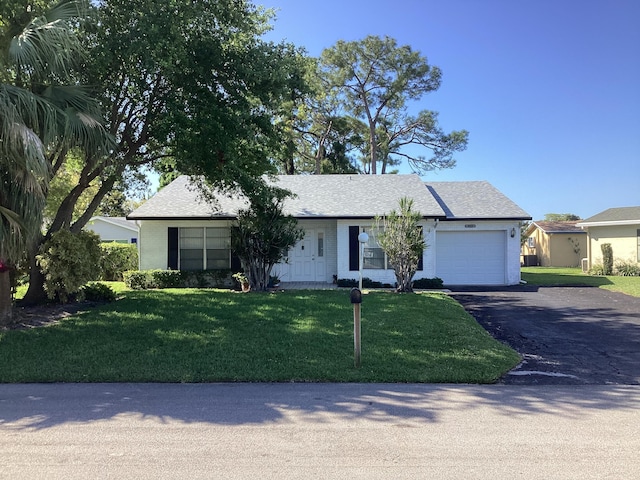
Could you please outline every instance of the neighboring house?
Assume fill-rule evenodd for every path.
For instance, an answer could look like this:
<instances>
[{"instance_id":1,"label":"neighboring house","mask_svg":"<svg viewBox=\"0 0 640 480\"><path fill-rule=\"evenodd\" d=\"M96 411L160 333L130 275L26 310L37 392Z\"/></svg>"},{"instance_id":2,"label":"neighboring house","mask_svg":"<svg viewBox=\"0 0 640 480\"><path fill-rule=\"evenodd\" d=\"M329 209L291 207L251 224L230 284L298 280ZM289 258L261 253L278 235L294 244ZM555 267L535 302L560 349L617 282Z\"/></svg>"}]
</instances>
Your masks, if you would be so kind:
<instances>
[{"instance_id":1,"label":"neighboring house","mask_svg":"<svg viewBox=\"0 0 640 480\"><path fill-rule=\"evenodd\" d=\"M576 224L587 232L588 242L586 257L588 258L589 268L596 264L601 264L603 260L601 248L602 244L609 243L612 247L614 259L629 262L640 262L640 206L631 207L611 208L579 222Z\"/></svg>"},{"instance_id":2,"label":"neighboring house","mask_svg":"<svg viewBox=\"0 0 640 480\"><path fill-rule=\"evenodd\" d=\"M522 248L524 265L531 266L537 265L541 266L570 267L580 266L581 259L587 255L587 235L580 227L576 226L577 221L535 221L530 224L524 234L526 238ZM535 261L531 261L532 256Z\"/></svg>"},{"instance_id":3,"label":"neighboring house","mask_svg":"<svg viewBox=\"0 0 640 480\"><path fill-rule=\"evenodd\" d=\"M495 285L517 284L520 280L520 244L519 225L522 220L530 220L530 216L487 182L437 182L423 183L417 175L299 175L276 177L275 184L294 193L295 197L285 200L284 212L295 217L306 232L305 238L289 251L286 261L278 265L275 272L284 281L332 282L335 278L358 279L359 257L358 233L365 231L369 234L369 241L364 247L363 276L384 283L395 284L395 275L376 241L374 217L399 209L399 198L410 197L414 202L414 209L422 215L421 225L427 247L415 278L441 277L446 284ZM194 270L224 268L239 269L239 265L231 250L231 229L238 210L247 207L246 201L237 197L219 196L215 208L203 201L187 176L181 176L156 194L127 217L140 223L140 268Z\"/></svg>"},{"instance_id":4,"label":"neighboring house","mask_svg":"<svg viewBox=\"0 0 640 480\"><path fill-rule=\"evenodd\" d=\"M139 230L137 223L124 217L116 217L94 216L89 221L85 227L86 230L90 230L99 235L102 242L130 243L135 244L138 242Z\"/></svg>"}]
</instances>

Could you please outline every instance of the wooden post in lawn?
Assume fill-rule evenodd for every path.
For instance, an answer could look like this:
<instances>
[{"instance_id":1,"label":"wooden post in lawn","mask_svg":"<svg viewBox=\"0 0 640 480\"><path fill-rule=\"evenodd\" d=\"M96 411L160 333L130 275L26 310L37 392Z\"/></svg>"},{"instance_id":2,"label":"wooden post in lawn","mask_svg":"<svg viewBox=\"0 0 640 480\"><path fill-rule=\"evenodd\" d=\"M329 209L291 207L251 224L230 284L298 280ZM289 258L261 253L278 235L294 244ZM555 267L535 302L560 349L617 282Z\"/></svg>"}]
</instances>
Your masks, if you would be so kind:
<instances>
[{"instance_id":1,"label":"wooden post in lawn","mask_svg":"<svg viewBox=\"0 0 640 480\"><path fill-rule=\"evenodd\" d=\"M361 304L354 304L354 366L359 369L361 362L361 329L360 324L361 308Z\"/></svg>"},{"instance_id":2,"label":"wooden post in lawn","mask_svg":"<svg viewBox=\"0 0 640 480\"><path fill-rule=\"evenodd\" d=\"M361 309L362 297L360 289L356 288L352 288L350 295L350 299L354 309L354 366L359 369L361 362Z\"/></svg>"}]
</instances>

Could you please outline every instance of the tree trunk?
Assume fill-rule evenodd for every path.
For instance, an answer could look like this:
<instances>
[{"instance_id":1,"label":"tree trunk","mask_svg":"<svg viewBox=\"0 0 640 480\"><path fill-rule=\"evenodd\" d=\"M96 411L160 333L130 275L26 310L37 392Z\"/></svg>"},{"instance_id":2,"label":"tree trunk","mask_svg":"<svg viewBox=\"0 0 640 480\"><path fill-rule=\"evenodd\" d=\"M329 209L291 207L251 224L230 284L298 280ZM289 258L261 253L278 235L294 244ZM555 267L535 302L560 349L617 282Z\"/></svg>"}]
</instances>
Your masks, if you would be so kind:
<instances>
[{"instance_id":1,"label":"tree trunk","mask_svg":"<svg viewBox=\"0 0 640 480\"><path fill-rule=\"evenodd\" d=\"M111 177L103 183L90 204L78 220L72 224L71 221L73 214L74 208L80 195L86 190L79 185L74 188L74 189L65 199L57 212L53 223L45 236L40 236L34 244L30 253L29 268L29 286L26 294L20 303L26 305L35 305L45 303L49 300L44 288L45 278L36 262L36 257L39 247L54 233L65 227L69 227L72 232L79 233L86 224L97 208L100 202L105 196L107 192L111 190L115 182L115 178Z\"/></svg>"},{"instance_id":2,"label":"tree trunk","mask_svg":"<svg viewBox=\"0 0 640 480\"><path fill-rule=\"evenodd\" d=\"M288 175L295 175L295 169L294 160L293 158L288 156L285 160L284 165L285 163L285 174Z\"/></svg>"},{"instance_id":3,"label":"tree trunk","mask_svg":"<svg viewBox=\"0 0 640 480\"><path fill-rule=\"evenodd\" d=\"M21 304L28 305L33 305L45 303L48 299L46 292L44 288L45 277L36 262L36 258L37 251L43 240L41 236L40 241L32 249L30 253L29 268L29 287L24 297L20 302Z\"/></svg>"},{"instance_id":4,"label":"tree trunk","mask_svg":"<svg viewBox=\"0 0 640 480\"><path fill-rule=\"evenodd\" d=\"M394 265L394 269L396 277L397 285L396 291L399 292L409 293L413 292L412 283L413 276L415 275L415 271L411 269L410 264L409 266L401 261L399 265Z\"/></svg>"},{"instance_id":5,"label":"tree trunk","mask_svg":"<svg viewBox=\"0 0 640 480\"><path fill-rule=\"evenodd\" d=\"M376 129L375 123L370 123L370 160L371 164L370 167L370 171L373 175L377 174L377 159L376 136L375 127Z\"/></svg>"},{"instance_id":6,"label":"tree trunk","mask_svg":"<svg viewBox=\"0 0 640 480\"><path fill-rule=\"evenodd\" d=\"M321 168L322 160L325 155L325 150L324 146L325 142L328 137L329 133L331 132L333 120L330 120L327 129L320 138L316 155L315 160L315 174L320 176L321 172Z\"/></svg>"},{"instance_id":7,"label":"tree trunk","mask_svg":"<svg viewBox=\"0 0 640 480\"><path fill-rule=\"evenodd\" d=\"M0 271L0 326L4 326L9 325L12 321L13 307L12 302L10 270Z\"/></svg>"}]
</instances>

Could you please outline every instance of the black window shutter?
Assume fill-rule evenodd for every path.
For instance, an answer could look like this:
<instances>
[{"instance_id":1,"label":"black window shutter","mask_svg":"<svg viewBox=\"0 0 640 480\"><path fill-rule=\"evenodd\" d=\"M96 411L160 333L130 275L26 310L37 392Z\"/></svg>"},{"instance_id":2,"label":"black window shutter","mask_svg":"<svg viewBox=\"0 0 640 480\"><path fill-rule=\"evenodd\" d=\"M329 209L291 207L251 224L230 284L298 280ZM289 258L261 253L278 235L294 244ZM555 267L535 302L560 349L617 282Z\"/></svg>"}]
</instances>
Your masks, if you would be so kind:
<instances>
[{"instance_id":1,"label":"black window shutter","mask_svg":"<svg viewBox=\"0 0 640 480\"><path fill-rule=\"evenodd\" d=\"M167 265L169 270L178 270L178 255L179 233L179 229L175 227L168 227L168 261Z\"/></svg>"},{"instance_id":2,"label":"black window shutter","mask_svg":"<svg viewBox=\"0 0 640 480\"><path fill-rule=\"evenodd\" d=\"M358 243L359 227L357 226L349 226L349 271L359 271L359 241Z\"/></svg>"},{"instance_id":3,"label":"black window shutter","mask_svg":"<svg viewBox=\"0 0 640 480\"><path fill-rule=\"evenodd\" d=\"M423 271L424 267L423 263L424 253L424 249L423 252L419 259L417 270L419 271ZM417 227L419 228L421 235L422 237L423 235L423 227L421 226Z\"/></svg>"}]
</instances>

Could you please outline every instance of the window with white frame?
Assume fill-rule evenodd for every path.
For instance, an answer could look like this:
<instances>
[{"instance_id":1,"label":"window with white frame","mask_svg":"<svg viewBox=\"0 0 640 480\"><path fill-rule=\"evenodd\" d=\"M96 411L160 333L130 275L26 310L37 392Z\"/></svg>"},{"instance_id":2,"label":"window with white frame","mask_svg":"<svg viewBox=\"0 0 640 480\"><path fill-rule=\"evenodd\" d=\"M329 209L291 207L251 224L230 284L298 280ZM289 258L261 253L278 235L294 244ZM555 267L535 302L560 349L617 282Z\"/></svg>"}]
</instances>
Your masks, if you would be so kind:
<instances>
[{"instance_id":1,"label":"window with white frame","mask_svg":"<svg viewBox=\"0 0 640 480\"><path fill-rule=\"evenodd\" d=\"M209 227L189 227L185 228L180 228L179 239L179 260L180 270L206 270L225 269L230 268L231 262L230 233L229 228Z\"/></svg>"},{"instance_id":2,"label":"window with white frame","mask_svg":"<svg viewBox=\"0 0 640 480\"><path fill-rule=\"evenodd\" d=\"M377 240L379 233L383 230L373 227L363 227L362 231L368 234L368 240L363 247L363 269L387 269L387 260L386 255L382 248L379 245Z\"/></svg>"},{"instance_id":3,"label":"window with white frame","mask_svg":"<svg viewBox=\"0 0 640 480\"><path fill-rule=\"evenodd\" d=\"M535 248L535 237L531 236L529 237L527 237L527 246L530 248Z\"/></svg>"}]
</instances>

